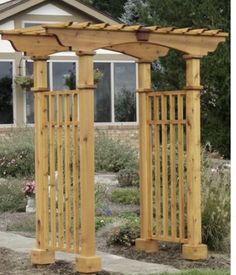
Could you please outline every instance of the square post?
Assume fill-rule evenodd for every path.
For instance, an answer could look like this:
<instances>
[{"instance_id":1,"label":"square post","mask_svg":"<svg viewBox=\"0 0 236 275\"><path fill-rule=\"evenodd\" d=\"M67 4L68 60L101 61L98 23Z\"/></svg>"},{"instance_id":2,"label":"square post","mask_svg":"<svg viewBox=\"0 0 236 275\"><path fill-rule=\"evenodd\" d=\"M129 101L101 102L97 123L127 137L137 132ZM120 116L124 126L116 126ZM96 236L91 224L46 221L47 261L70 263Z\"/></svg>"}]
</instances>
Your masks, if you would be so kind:
<instances>
[{"instance_id":1,"label":"square post","mask_svg":"<svg viewBox=\"0 0 236 275\"><path fill-rule=\"evenodd\" d=\"M154 252L159 250L159 245L157 241L152 239L152 168L150 146L150 131L149 126L147 122L150 118L151 111L149 102L148 95L151 91L151 61L140 61L138 64L139 88L138 90L139 98L139 132L140 154L139 162L140 190L140 210L141 230L141 234L140 238L135 241L136 249L141 250L148 252Z\"/></svg>"},{"instance_id":2,"label":"square post","mask_svg":"<svg viewBox=\"0 0 236 275\"><path fill-rule=\"evenodd\" d=\"M44 127L47 120L47 114L46 99L43 95L44 91L48 91L47 84L47 61L48 57L34 57L34 88L32 89L34 92L35 120L35 169L36 191L36 234L37 248L32 250L31 255L31 260L32 264L50 264L55 262L55 255L54 251L46 249L48 245L49 235L48 192L48 139L47 134Z\"/></svg>"},{"instance_id":3,"label":"square post","mask_svg":"<svg viewBox=\"0 0 236 275\"><path fill-rule=\"evenodd\" d=\"M81 203L81 253L76 259L76 271L83 273L92 273L101 271L101 258L96 255L95 232L95 201L94 178L94 91L93 60L94 52L78 52L79 60L79 90L80 88L79 103L80 129L80 181Z\"/></svg>"},{"instance_id":4,"label":"square post","mask_svg":"<svg viewBox=\"0 0 236 275\"><path fill-rule=\"evenodd\" d=\"M200 174L201 166L200 162L201 154L200 127L200 91L202 87L200 85L200 56L193 56L189 55L184 57L186 60L186 89L188 90L186 98L186 109L187 131L187 203L188 237L188 243L183 245L182 250L183 257L186 259L193 260L206 259L208 254L206 245L202 244L201 223L201 172Z\"/></svg>"}]
</instances>

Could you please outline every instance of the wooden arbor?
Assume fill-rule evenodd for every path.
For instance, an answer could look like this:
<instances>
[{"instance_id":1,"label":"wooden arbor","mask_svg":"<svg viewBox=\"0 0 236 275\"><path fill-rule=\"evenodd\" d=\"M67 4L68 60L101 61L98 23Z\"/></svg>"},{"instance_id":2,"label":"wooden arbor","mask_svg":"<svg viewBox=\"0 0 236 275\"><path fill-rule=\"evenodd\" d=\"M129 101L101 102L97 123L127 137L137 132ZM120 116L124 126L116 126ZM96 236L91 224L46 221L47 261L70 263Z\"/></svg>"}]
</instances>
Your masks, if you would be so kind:
<instances>
[{"instance_id":1,"label":"wooden arbor","mask_svg":"<svg viewBox=\"0 0 236 275\"><path fill-rule=\"evenodd\" d=\"M201 241L200 178L200 58L215 50L219 42L224 42L228 34L217 30L196 29L167 27L163 28L155 26L150 27L83 23L70 23L58 24L2 32L3 38L9 40L17 51L22 51L34 60L35 127L36 147L36 180L37 184L36 203L36 214L37 248L32 251L32 264L46 264L54 262L54 251L59 250L80 253L76 260L76 270L85 273L95 272L101 270L101 260L95 254L94 197L94 100L93 57L95 49L102 48L117 51L136 57L139 65L139 88L140 156L141 235L136 242L137 249L153 252L158 250L158 240L183 243L183 257L187 259L205 259L207 255L207 247ZM151 62L167 54L169 49L175 49L183 52L186 60L186 86L180 91L153 92L151 86ZM76 52L79 57L79 82L75 91L57 91L49 92L47 85L47 59L50 54L68 50ZM55 183L55 173L58 169L58 187ZM50 191L48 191L48 175L50 175ZM77 153L80 146L80 161Z\"/></svg>"}]
</instances>

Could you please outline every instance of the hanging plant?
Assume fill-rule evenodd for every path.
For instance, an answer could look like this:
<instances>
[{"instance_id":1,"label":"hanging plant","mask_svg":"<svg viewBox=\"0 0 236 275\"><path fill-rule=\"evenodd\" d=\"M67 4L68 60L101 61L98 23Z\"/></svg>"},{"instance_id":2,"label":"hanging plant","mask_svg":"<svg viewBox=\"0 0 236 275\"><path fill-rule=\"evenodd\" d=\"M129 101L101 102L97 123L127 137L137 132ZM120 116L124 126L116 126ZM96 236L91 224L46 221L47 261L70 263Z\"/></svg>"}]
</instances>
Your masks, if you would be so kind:
<instances>
[{"instance_id":1,"label":"hanging plant","mask_svg":"<svg viewBox=\"0 0 236 275\"><path fill-rule=\"evenodd\" d=\"M104 74L98 69L94 69L94 83L96 84L103 78Z\"/></svg>"},{"instance_id":2,"label":"hanging plant","mask_svg":"<svg viewBox=\"0 0 236 275\"><path fill-rule=\"evenodd\" d=\"M30 76L16 76L14 82L15 80L15 83L16 85L21 87L23 89L31 89L29 88L33 87L34 82L33 81L33 77L32 75Z\"/></svg>"},{"instance_id":3,"label":"hanging plant","mask_svg":"<svg viewBox=\"0 0 236 275\"><path fill-rule=\"evenodd\" d=\"M69 72L69 73L65 75L64 76L64 85L68 87L71 91L72 90L76 88L76 77L74 72L70 71ZM104 74L98 69L94 69L93 71L94 75L94 83L96 84L103 78Z\"/></svg>"}]
</instances>

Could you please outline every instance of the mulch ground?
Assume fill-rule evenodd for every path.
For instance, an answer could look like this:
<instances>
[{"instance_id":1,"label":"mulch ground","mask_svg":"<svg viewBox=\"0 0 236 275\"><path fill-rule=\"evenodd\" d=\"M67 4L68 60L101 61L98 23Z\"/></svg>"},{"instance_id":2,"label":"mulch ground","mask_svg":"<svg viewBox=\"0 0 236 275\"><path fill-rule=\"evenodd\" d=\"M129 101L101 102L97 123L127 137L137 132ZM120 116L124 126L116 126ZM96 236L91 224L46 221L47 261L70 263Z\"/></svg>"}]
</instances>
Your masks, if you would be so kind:
<instances>
[{"instance_id":1,"label":"mulch ground","mask_svg":"<svg viewBox=\"0 0 236 275\"><path fill-rule=\"evenodd\" d=\"M122 256L132 259L146 262L170 265L179 269L202 268L210 268L215 269L230 268L230 259L229 255L210 252L207 260L201 261L188 261L181 258L181 249L180 245L161 244L161 248L159 252L155 253L148 253L136 251L134 247L114 246L107 246L106 241L106 237L111 229L108 225L96 234L97 249L104 252ZM63 274L67 275L74 274L73 268L73 264L62 261L58 261L56 264L45 267L40 266L38 267L32 267L28 255L23 253L17 253L4 248L0 248L0 274L8 275L9 274L15 275L16 274L23 275L36 274L46 274L50 275L57 274ZM0 231L6 231L9 226L18 220L21 220L27 217L28 213L5 213L0 215ZM14 232L29 237L34 237L34 232ZM102 272L98 274L110 274Z\"/></svg>"}]
</instances>

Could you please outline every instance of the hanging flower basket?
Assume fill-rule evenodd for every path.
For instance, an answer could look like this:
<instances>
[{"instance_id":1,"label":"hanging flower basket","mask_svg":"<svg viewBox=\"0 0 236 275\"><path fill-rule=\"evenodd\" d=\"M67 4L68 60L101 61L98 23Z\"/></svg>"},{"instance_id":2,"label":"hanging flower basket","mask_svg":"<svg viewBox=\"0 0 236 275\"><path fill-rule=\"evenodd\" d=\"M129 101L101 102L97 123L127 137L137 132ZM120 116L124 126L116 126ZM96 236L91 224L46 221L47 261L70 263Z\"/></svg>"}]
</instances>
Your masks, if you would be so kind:
<instances>
[{"instance_id":1,"label":"hanging flower basket","mask_svg":"<svg viewBox=\"0 0 236 275\"><path fill-rule=\"evenodd\" d=\"M29 88L33 87L34 82L33 81L33 76L16 76L14 82L15 80L15 83L16 85L21 87L23 89L31 89Z\"/></svg>"},{"instance_id":2,"label":"hanging flower basket","mask_svg":"<svg viewBox=\"0 0 236 275\"><path fill-rule=\"evenodd\" d=\"M104 74L98 69L94 69L94 83L97 84L98 84L99 81L103 78Z\"/></svg>"}]
</instances>

